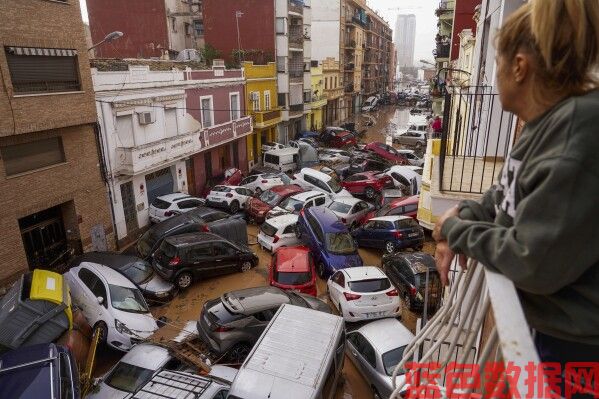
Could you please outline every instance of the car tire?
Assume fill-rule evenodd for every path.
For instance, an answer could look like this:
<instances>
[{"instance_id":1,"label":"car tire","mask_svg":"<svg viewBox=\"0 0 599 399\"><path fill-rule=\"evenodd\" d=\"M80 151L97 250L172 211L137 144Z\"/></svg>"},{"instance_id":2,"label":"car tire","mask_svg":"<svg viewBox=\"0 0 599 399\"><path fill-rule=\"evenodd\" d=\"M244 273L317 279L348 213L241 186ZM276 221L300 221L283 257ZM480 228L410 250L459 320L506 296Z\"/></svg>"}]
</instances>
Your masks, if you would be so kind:
<instances>
[{"instance_id":1,"label":"car tire","mask_svg":"<svg viewBox=\"0 0 599 399\"><path fill-rule=\"evenodd\" d=\"M324 279L325 270L325 266L323 262L322 261L317 264L317 272L318 276L322 279Z\"/></svg>"},{"instance_id":2,"label":"car tire","mask_svg":"<svg viewBox=\"0 0 599 399\"><path fill-rule=\"evenodd\" d=\"M376 191L372 186L371 188L370 186L365 188L364 193L367 199L374 199L376 196Z\"/></svg>"},{"instance_id":3,"label":"car tire","mask_svg":"<svg viewBox=\"0 0 599 399\"><path fill-rule=\"evenodd\" d=\"M389 254L391 254L395 252L395 245L393 242L389 241L388 240L385 244L385 252Z\"/></svg>"},{"instance_id":4,"label":"car tire","mask_svg":"<svg viewBox=\"0 0 599 399\"><path fill-rule=\"evenodd\" d=\"M255 189L255 193L257 197L261 195L263 191L260 187L258 187Z\"/></svg>"},{"instance_id":5,"label":"car tire","mask_svg":"<svg viewBox=\"0 0 599 399\"><path fill-rule=\"evenodd\" d=\"M295 225L294 229L295 235L297 239L301 239L302 237L302 233L300 228L299 223Z\"/></svg>"},{"instance_id":6,"label":"car tire","mask_svg":"<svg viewBox=\"0 0 599 399\"><path fill-rule=\"evenodd\" d=\"M229 351L228 354L228 361L233 364L242 364L245 359L251 350L251 346L245 343L235 344Z\"/></svg>"},{"instance_id":7,"label":"car tire","mask_svg":"<svg viewBox=\"0 0 599 399\"><path fill-rule=\"evenodd\" d=\"M250 261L245 261L241 264L240 269L240 270L242 273L250 271L253 266L252 262Z\"/></svg>"},{"instance_id":8,"label":"car tire","mask_svg":"<svg viewBox=\"0 0 599 399\"><path fill-rule=\"evenodd\" d=\"M232 201L229 207L230 211L232 214L236 214L239 210L240 209L240 205L238 201L237 200L233 200L235 201Z\"/></svg>"},{"instance_id":9,"label":"car tire","mask_svg":"<svg viewBox=\"0 0 599 399\"><path fill-rule=\"evenodd\" d=\"M372 387L373 393L373 399L383 399L383 397L379 394L378 390L374 387Z\"/></svg>"},{"instance_id":10,"label":"car tire","mask_svg":"<svg viewBox=\"0 0 599 399\"><path fill-rule=\"evenodd\" d=\"M176 284L179 289L184 290L190 287L193 281L193 278L190 272L183 272L179 274L178 274L175 281Z\"/></svg>"},{"instance_id":11,"label":"car tire","mask_svg":"<svg viewBox=\"0 0 599 399\"><path fill-rule=\"evenodd\" d=\"M107 341L107 339L108 329L106 323L102 321L98 321L94 327L93 331L96 332L97 330L99 335L100 334L98 341L99 346L100 345L105 345Z\"/></svg>"}]
</instances>

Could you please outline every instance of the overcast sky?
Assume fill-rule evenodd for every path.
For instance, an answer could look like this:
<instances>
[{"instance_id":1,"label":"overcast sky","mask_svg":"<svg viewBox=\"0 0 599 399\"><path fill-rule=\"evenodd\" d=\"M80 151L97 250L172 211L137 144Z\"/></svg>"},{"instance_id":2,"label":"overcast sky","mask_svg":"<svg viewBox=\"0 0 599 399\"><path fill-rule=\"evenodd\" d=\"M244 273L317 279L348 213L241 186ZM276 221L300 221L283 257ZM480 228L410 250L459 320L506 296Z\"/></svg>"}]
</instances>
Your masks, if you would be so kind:
<instances>
[{"instance_id":1,"label":"overcast sky","mask_svg":"<svg viewBox=\"0 0 599 399\"><path fill-rule=\"evenodd\" d=\"M437 20L434 11L440 0L366 0L371 8L378 11L380 15L388 21L392 29L395 29L396 18L398 14L416 14L416 35L415 52L414 59L416 63L419 59L433 60L432 53L434 46L434 39L437 29L436 24ZM88 22L85 0L80 0L83 17L84 21Z\"/></svg>"}]
</instances>

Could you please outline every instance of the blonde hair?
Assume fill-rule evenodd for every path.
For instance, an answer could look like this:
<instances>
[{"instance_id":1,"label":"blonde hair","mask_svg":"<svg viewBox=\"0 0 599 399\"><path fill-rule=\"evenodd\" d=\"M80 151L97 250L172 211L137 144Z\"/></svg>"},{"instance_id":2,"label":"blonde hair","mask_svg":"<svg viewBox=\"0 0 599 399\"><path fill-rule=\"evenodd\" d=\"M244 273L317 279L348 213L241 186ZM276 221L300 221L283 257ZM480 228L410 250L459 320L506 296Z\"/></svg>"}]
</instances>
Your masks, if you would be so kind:
<instances>
[{"instance_id":1,"label":"blonde hair","mask_svg":"<svg viewBox=\"0 0 599 399\"><path fill-rule=\"evenodd\" d=\"M511 60L518 51L525 51L533 57L535 65L532 72L537 81L537 94L543 97L547 95L564 96L578 95L598 87L599 81L596 74L599 63L599 0L531 0L513 13L505 22L497 35L497 47L499 54Z\"/></svg>"}]
</instances>

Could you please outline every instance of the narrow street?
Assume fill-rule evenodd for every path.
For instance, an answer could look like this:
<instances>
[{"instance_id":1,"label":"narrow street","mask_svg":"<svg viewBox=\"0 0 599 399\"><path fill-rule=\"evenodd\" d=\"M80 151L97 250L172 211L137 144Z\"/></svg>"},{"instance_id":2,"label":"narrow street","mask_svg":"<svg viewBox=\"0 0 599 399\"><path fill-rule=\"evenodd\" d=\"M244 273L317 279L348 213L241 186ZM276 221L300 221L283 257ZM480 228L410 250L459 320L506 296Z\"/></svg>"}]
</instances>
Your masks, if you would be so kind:
<instances>
[{"instance_id":1,"label":"narrow street","mask_svg":"<svg viewBox=\"0 0 599 399\"><path fill-rule=\"evenodd\" d=\"M256 238L259 230L258 226L249 224L248 229L248 241L252 250L257 254L260 260L257 267L246 273L242 274L236 273L195 283L190 289L179 294L172 302L152 309L154 318L166 317L168 323L156 332L157 338L168 339L176 337L184 329L195 328L195 322L199 316L203 305L206 301L220 296L228 291L266 285L268 284L268 270L271 260L271 254L256 244ZM366 120L371 118L375 122L373 126L369 127L363 139L364 143L375 141L386 141L386 133L394 131L398 125L406 124L410 113L406 108L399 109L394 106L388 106L372 114L363 114L355 118L358 126L364 126ZM365 398L373 397L371 389L350 360L346 358L344 369L344 377L337 393L336 399ZM122 354L110 349L105 349L99 355L95 375L100 376L111 368ZM358 248L365 265L380 267L382 252L374 249ZM416 317L413 313L404 311L402 315L402 321L413 333L416 328ZM326 292L326 282L318 279L318 297L331 305ZM430 240L425 243L424 251L434 255L434 245ZM356 326L347 325L348 329Z\"/></svg>"}]
</instances>

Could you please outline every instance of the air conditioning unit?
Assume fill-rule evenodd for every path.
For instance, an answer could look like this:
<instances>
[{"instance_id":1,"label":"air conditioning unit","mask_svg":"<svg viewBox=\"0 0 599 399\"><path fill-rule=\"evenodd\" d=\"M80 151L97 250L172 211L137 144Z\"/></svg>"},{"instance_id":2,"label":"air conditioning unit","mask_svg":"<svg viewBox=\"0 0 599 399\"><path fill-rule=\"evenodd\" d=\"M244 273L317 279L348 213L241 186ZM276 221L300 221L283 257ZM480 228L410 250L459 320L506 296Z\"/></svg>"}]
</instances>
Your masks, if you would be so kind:
<instances>
[{"instance_id":1,"label":"air conditioning unit","mask_svg":"<svg viewBox=\"0 0 599 399\"><path fill-rule=\"evenodd\" d=\"M138 116L139 124L141 125L145 125L150 124L155 122L155 116L154 112L150 111L146 111L144 112L137 112Z\"/></svg>"}]
</instances>

